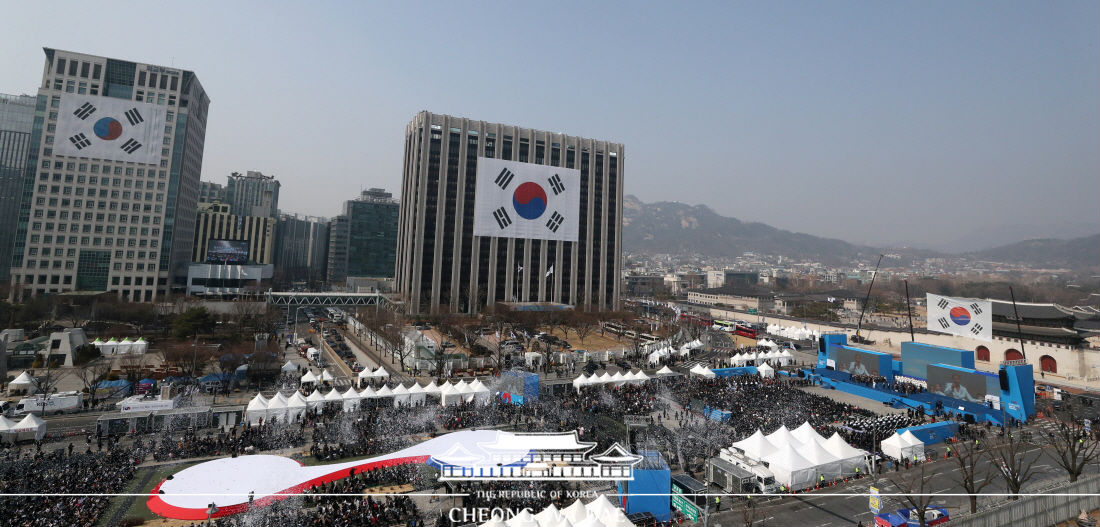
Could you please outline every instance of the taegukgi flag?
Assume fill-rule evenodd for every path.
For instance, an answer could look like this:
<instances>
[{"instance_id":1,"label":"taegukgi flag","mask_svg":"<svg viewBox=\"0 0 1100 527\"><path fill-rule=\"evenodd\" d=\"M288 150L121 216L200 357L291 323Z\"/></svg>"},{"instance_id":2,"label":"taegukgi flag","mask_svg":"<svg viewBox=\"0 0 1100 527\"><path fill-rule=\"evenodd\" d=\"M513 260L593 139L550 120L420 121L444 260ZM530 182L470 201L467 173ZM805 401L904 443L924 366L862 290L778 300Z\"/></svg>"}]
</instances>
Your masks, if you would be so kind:
<instances>
[{"instance_id":1,"label":"taegukgi flag","mask_svg":"<svg viewBox=\"0 0 1100 527\"><path fill-rule=\"evenodd\" d=\"M162 157L163 139L165 133L166 113L164 108L158 105L117 98L75 94L66 94L61 97L56 128L54 152L61 155L150 164L159 164Z\"/></svg>"},{"instance_id":2,"label":"taegukgi flag","mask_svg":"<svg viewBox=\"0 0 1100 527\"><path fill-rule=\"evenodd\" d=\"M991 302L968 299L955 298L931 294L927 294L927 310L928 330L985 340L992 340L992 315Z\"/></svg>"},{"instance_id":3,"label":"taegukgi flag","mask_svg":"<svg viewBox=\"0 0 1100 527\"><path fill-rule=\"evenodd\" d=\"M569 241L577 241L579 229L580 176L579 170L491 158L479 157L477 167L474 224L474 235Z\"/></svg>"}]
</instances>

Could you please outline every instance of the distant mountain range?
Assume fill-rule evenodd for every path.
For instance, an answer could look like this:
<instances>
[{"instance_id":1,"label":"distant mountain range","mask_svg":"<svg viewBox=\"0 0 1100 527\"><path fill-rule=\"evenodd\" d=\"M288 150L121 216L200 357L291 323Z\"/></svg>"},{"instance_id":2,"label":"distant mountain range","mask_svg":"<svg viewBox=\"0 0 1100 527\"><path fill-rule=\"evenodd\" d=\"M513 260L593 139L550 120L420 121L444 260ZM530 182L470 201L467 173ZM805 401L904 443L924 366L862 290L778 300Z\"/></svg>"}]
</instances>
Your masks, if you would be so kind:
<instances>
[{"instance_id":1,"label":"distant mountain range","mask_svg":"<svg viewBox=\"0 0 1100 527\"><path fill-rule=\"evenodd\" d=\"M694 255L710 258L731 258L750 252L812 259L829 265L843 265L858 260L867 261L882 252L899 253L905 260L946 255L930 250L908 249L886 249L854 244L845 241L783 230L762 223L746 222L720 215L705 205L691 205L675 202L644 203L632 195L624 197L623 250L628 253L670 254L683 256ZM1053 239L1030 240L965 254L968 258L1006 262L1020 262L1047 267L1066 267L1074 269L1100 268L1100 234L1067 240Z\"/></svg>"}]
</instances>

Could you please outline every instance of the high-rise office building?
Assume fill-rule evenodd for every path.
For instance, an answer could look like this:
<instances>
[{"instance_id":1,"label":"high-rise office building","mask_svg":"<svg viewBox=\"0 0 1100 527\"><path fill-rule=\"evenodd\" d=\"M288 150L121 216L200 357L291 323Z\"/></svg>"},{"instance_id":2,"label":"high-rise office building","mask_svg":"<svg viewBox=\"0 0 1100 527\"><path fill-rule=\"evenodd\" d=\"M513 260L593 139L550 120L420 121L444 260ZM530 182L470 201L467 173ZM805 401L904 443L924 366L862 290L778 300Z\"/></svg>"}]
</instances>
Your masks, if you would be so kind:
<instances>
[{"instance_id":1,"label":"high-rise office building","mask_svg":"<svg viewBox=\"0 0 1100 527\"><path fill-rule=\"evenodd\" d=\"M199 203L209 203L218 202L227 203L226 189L224 185L206 181L201 181L200 184Z\"/></svg>"},{"instance_id":2,"label":"high-rise office building","mask_svg":"<svg viewBox=\"0 0 1100 527\"><path fill-rule=\"evenodd\" d=\"M192 248L209 98L192 71L45 48L46 59L38 95L12 261L13 297L74 290L110 291L133 301L151 301L171 290L185 287Z\"/></svg>"},{"instance_id":3,"label":"high-rise office building","mask_svg":"<svg viewBox=\"0 0 1100 527\"><path fill-rule=\"evenodd\" d=\"M445 306L453 312L474 312L501 301L568 303L586 309L614 309L619 305L624 154L623 144L425 112L421 112L407 125L396 276L396 287L411 313L428 313Z\"/></svg>"},{"instance_id":4,"label":"high-rise office building","mask_svg":"<svg viewBox=\"0 0 1100 527\"><path fill-rule=\"evenodd\" d=\"M399 206L390 193L382 189L373 188L362 192L359 198L345 202L343 212L330 225L329 282L343 282L348 276L363 277L388 278L393 277L396 253Z\"/></svg>"},{"instance_id":5,"label":"high-rise office building","mask_svg":"<svg viewBox=\"0 0 1100 527\"><path fill-rule=\"evenodd\" d=\"M19 208L22 197L24 174L27 168L27 160L30 150L36 101L36 97L25 95L20 96L0 94L0 283L7 283L10 278L10 268Z\"/></svg>"},{"instance_id":6,"label":"high-rise office building","mask_svg":"<svg viewBox=\"0 0 1100 527\"><path fill-rule=\"evenodd\" d=\"M285 213L280 215L276 231L275 254L276 279L290 282L298 281L322 282L326 280L328 247L328 224L325 218L305 217Z\"/></svg>"},{"instance_id":7,"label":"high-rise office building","mask_svg":"<svg viewBox=\"0 0 1100 527\"><path fill-rule=\"evenodd\" d=\"M225 202L231 206L232 213L239 216L259 216L273 218L278 218L278 203L280 184L273 176L267 176L257 171L248 171L243 175L235 172L230 175L225 190Z\"/></svg>"}]
</instances>

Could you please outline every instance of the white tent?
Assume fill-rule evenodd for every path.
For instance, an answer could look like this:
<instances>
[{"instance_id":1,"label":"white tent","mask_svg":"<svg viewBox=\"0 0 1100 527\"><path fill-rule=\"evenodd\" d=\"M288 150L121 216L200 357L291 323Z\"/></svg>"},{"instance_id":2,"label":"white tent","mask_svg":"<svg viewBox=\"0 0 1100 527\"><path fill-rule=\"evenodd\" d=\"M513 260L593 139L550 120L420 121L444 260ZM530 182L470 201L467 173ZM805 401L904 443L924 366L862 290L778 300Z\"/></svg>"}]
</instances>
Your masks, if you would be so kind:
<instances>
[{"instance_id":1,"label":"white tent","mask_svg":"<svg viewBox=\"0 0 1100 527\"><path fill-rule=\"evenodd\" d=\"M325 398L318 390L314 389L312 393L306 398L307 402L310 409L317 409L321 408L324 404Z\"/></svg>"},{"instance_id":2,"label":"white tent","mask_svg":"<svg viewBox=\"0 0 1100 527\"><path fill-rule=\"evenodd\" d=\"M656 372L656 375L660 376L675 375L675 372L672 370L666 365Z\"/></svg>"},{"instance_id":3,"label":"white tent","mask_svg":"<svg viewBox=\"0 0 1100 527\"><path fill-rule=\"evenodd\" d=\"M267 412L268 401L262 394L258 393L248 404L245 411L245 420L250 425L254 425L259 423L261 419L266 418Z\"/></svg>"},{"instance_id":4,"label":"white tent","mask_svg":"<svg viewBox=\"0 0 1100 527\"><path fill-rule=\"evenodd\" d=\"M7 432L8 439L13 442L23 440L41 440L44 436L46 432L46 421L34 413L30 413L20 421L9 428Z\"/></svg>"},{"instance_id":5,"label":"white tent","mask_svg":"<svg viewBox=\"0 0 1100 527\"><path fill-rule=\"evenodd\" d=\"M101 346L101 353L104 355L113 355L117 354L118 342L116 338L112 338L107 341Z\"/></svg>"},{"instance_id":6,"label":"white tent","mask_svg":"<svg viewBox=\"0 0 1100 527\"><path fill-rule=\"evenodd\" d=\"M148 342L143 339L144 338L139 337L135 342L134 340L131 350L131 354L145 354L148 349Z\"/></svg>"},{"instance_id":7,"label":"white tent","mask_svg":"<svg viewBox=\"0 0 1100 527\"><path fill-rule=\"evenodd\" d=\"M314 383L318 381L317 377L312 371L308 371L301 377L300 381L302 384L309 383Z\"/></svg>"},{"instance_id":8,"label":"white tent","mask_svg":"<svg viewBox=\"0 0 1100 527\"><path fill-rule=\"evenodd\" d=\"M414 406L424 404L426 397L425 389L418 384L415 380L412 385L408 390L409 394L409 405Z\"/></svg>"},{"instance_id":9,"label":"white tent","mask_svg":"<svg viewBox=\"0 0 1100 527\"><path fill-rule=\"evenodd\" d=\"M323 382L330 382L335 379L331 373L326 369L325 369L317 379Z\"/></svg>"},{"instance_id":10,"label":"white tent","mask_svg":"<svg viewBox=\"0 0 1100 527\"><path fill-rule=\"evenodd\" d=\"M296 372L299 368L289 359L281 368L281 372L288 373L292 372Z\"/></svg>"},{"instance_id":11,"label":"white tent","mask_svg":"<svg viewBox=\"0 0 1100 527\"><path fill-rule=\"evenodd\" d=\"M336 388L334 388L325 395L324 399L325 403L341 403L342 407L343 398Z\"/></svg>"},{"instance_id":12,"label":"white tent","mask_svg":"<svg viewBox=\"0 0 1100 527\"><path fill-rule=\"evenodd\" d=\"M542 511L534 515L534 516L540 527L554 527L564 519L563 515L558 510L555 505L552 503Z\"/></svg>"},{"instance_id":13,"label":"white tent","mask_svg":"<svg viewBox=\"0 0 1100 527\"><path fill-rule=\"evenodd\" d=\"M574 503L564 509L561 510L562 515L570 522L575 525L585 519L588 515L588 511L583 503L578 498Z\"/></svg>"},{"instance_id":14,"label":"white tent","mask_svg":"<svg viewBox=\"0 0 1100 527\"><path fill-rule=\"evenodd\" d=\"M607 371L604 371L599 377L591 380L596 381L601 384L611 383L613 378ZM592 375L595 376L595 374Z\"/></svg>"},{"instance_id":15,"label":"white tent","mask_svg":"<svg viewBox=\"0 0 1100 527\"><path fill-rule=\"evenodd\" d=\"M130 354L132 350L133 342L128 338L123 338L123 340L119 341L117 345L117 349L116 353L120 355L126 354Z\"/></svg>"},{"instance_id":16,"label":"white tent","mask_svg":"<svg viewBox=\"0 0 1100 527\"><path fill-rule=\"evenodd\" d=\"M353 387L349 387L342 395L341 393L342 407L343 411L350 412L357 410L359 406L360 397L358 392Z\"/></svg>"},{"instance_id":17,"label":"white tent","mask_svg":"<svg viewBox=\"0 0 1100 527\"><path fill-rule=\"evenodd\" d=\"M798 441L803 444L817 443L818 444L824 445L827 440L822 436L806 421L795 430L791 431L791 435Z\"/></svg>"},{"instance_id":18,"label":"white tent","mask_svg":"<svg viewBox=\"0 0 1100 527\"><path fill-rule=\"evenodd\" d=\"M620 385L625 383L627 379L626 380L624 376L621 371L615 373L611 378L611 382L615 385Z\"/></svg>"},{"instance_id":19,"label":"white tent","mask_svg":"<svg viewBox=\"0 0 1100 527\"><path fill-rule=\"evenodd\" d=\"M36 384L34 379L24 370L20 375L15 378L8 386L9 393L15 390L25 390L27 394L33 394L36 390Z\"/></svg>"},{"instance_id":20,"label":"white tent","mask_svg":"<svg viewBox=\"0 0 1100 527\"><path fill-rule=\"evenodd\" d=\"M288 415L288 400L284 397L275 396L269 401L267 409L267 421L281 421L286 422Z\"/></svg>"},{"instance_id":21,"label":"white tent","mask_svg":"<svg viewBox=\"0 0 1100 527\"><path fill-rule=\"evenodd\" d=\"M854 473L857 466L862 471L867 471L867 464L866 460L867 452L850 446L838 433L834 432L832 436L826 440L823 447L841 461L842 469L845 473Z\"/></svg>"},{"instance_id":22,"label":"white tent","mask_svg":"<svg viewBox=\"0 0 1100 527\"><path fill-rule=\"evenodd\" d=\"M644 371L639 370L635 375L635 380L639 383L643 383L646 381L650 380L650 378L646 373L645 375Z\"/></svg>"},{"instance_id":23,"label":"white tent","mask_svg":"<svg viewBox=\"0 0 1100 527\"><path fill-rule=\"evenodd\" d=\"M456 387L456 386L450 383L444 383L440 388L440 401L442 406L448 406L460 404L464 400L463 395Z\"/></svg>"},{"instance_id":24,"label":"white tent","mask_svg":"<svg viewBox=\"0 0 1100 527\"><path fill-rule=\"evenodd\" d=\"M394 407L403 406L408 406L410 397L408 389L403 384L398 384L393 390L392 392L394 396Z\"/></svg>"},{"instance_id":25,"label":"white tent","mask_svg":"<svg viewBox=\"0 0 1100 527\"><path fill-rule=\"evenodd\" d=\"M376 395L375 391L372 387L368 386L359 393L359 397L362 399L374 398Z\"/></svg>"},{"instance_id":26,"label":"white tent","mask_svg":"<svg viewBox=\"0 0 1100 527\"><path fill-rule=\"evenodd\" d=\"M911 457L912 447L902 438L900 434L895 434L885 439L880 442L880 448L883 454L896 460L900 461Z\"/></svg>"},{"instance_id":27,"label":"white tent","mask_svg":"<svg viewBox=\"0 0 1100 527\"><path fill-rule=\"evenodd\" d=\"M441 391L439 385L438 386L434 380L424 387L424 392L426 396L439 397L441 396Z\"/></svg>"},{"instance_id":28,"label":"white tent","mask_svg":"<svg viewBox=\"0 0 1100 527\"><path fill-rule=\"evenodd\" d=\"M910 448L907 454L911 460L915 456L918 461L922 461L925 460L925 444L917 438L909 429L900 435L902 439Z\"/></svg>"},{"instance_id":29,"label":"white tent","mask_svg":"<svg viewBox=\"0 0 1100 527\"><path fill-rule=\"evenodd\" d=\"M309 404L306 398L300 392L296 391L289 399L287 403L287 422L295 422L299 420L299 418L305 414L308 408Z\"/></svg>"},{"instance_id":30,"label":"white tent","mask_svg":"<svg viewBox=\"0 0 1100 527\"><path fill-rule=\"evenodd\" d=\"M371 373L370 377L387 378L391 375L380 365L377 370L375 370Z\"/></svg>"},{"instance_id":31,"label":"white tent","mask_svg":"<svg viewBox=\"0 0 1100 527\"><path fill-rule=\"evenodd\" d=\"M816 473L821 476L824 476L826 480L833 480L842 477L843 473L841 460L829 452L819 443L812 441L797 451L815 466Z\"/></svg>"},{"instance_id":32,"label":"white tent","mask_svg":"<svg viewBox=\"0 0 1100 527\"><path fill-rule=\"evenodd\" d=\"M380 398L384 398L393 397L394 393L392 389L387 385L385 385L376 391L375 397Z\"/></svg>"},{"instance_id":33,"label":"white tent","mask_svg":"<svg viewBox=\"0 0 1100 527\"><path fill-rule=\"evenodd\" d=\"M776 445L769 441L762 431L757 429L752 435L743 440L733 443L733 447L745 453L745 455L753 459L761 459L777 451Z\"/></svg>"},{"instance_id":34,"label":"white tent","mask_svg":"<svg viewBox=\"0 0 1100 527\"><path fill-rule=\"evenodd\" d=\"M761 459L767 463L777 482L795 490L813 487L816 471L814 464L798 453L793 446L788 445Z\"/></svg>"},{"instance_id":35,"label":"white tent","mask_svg":"<svg viewBox=\"0 0 1100 527\"><path fill-rule=\"evenodd\" d=\"M700 364L695 364L697 365L690 369L689 372L694 375L701 376L709 378L715 378L716 375L711 369L704 367Z\"/></svg>"},{"instance_id":36,"label":"white tent","mask_svg":"<svg viewBox=\"0 0 1100 527\"><path fill-rule=\"evenodd\" d=\"M779 449L782 449L786 446L791 446L797 450L800 450L804 445L793 436L789 429L784 426L786 425L782 425L770 434L766 435L767 439Z\"/></svg>"},{"instance_id":37,"label":"white tent","mask_svg":"<svg viewBox=\"0 0 1100 527\"><path fill-rule=\"evenodd\" d=\"M490 389L479 381L476 381L470 385L473 395L473 400L480 404L486 404L490 402L492 398L492 393Z\"/></svg>"},{"instance_id":38,"label":"white tent","mask_svg":"<svg viewBox=\"0 0 1100 527\"><path fill-rule=\"evenodd\" d=\"M775 370L770 366L766 363L765 363L757 367L757 370L760 376L764 378L772 378L775 374Z\"/></svg>"},{"instance_id":39,"label":"white tent","mask_svg":"<svg viewBox=\"0 0 1100 527\"><path fill-rule=\"evenodd\" d=\"M589 384L589 380L583 373L580 375L571 382L575 390L579 392L582 386Z\"/></svg>"},{"instance_id":40,"label":"white tent","mask_svg":"<svg viewBox=\"0 0 1100 527\"><path fill-rule=\"evenodd\" d=\"M653 365L659 364L662 357L661 353L658 351L652 351L648 356L648 364Z\"/></svg>"}]
</instances>

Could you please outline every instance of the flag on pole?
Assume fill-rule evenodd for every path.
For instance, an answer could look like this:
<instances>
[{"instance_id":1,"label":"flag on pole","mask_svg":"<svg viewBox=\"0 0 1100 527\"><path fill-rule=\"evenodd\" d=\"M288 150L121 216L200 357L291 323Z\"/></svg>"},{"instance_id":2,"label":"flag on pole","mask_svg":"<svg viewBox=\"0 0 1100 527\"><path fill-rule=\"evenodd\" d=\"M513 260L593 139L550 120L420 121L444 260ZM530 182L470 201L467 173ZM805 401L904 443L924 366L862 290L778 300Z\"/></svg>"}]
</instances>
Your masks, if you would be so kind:
<instances>
[{"instance_id":1,"label":"flag on pole","mask_svg":"<svg viewBox=\"0 0 1100 527\"><path fill-rule=\"evenodd\" d=\"M553 274L554 270L554 267L555 266L551 265L545 274L544 279L545 277L549 277Z\"/></svg>"},{"instance_id":2,"label":"flag on pole","mask_svg":"<svg viewBox=\"0 0 1100 527\"><path fill-rule=\"evenodd\" d=\"M990 341L992 337L992 310L990 301L984 301L949 297L931 294L927 294L927 330Z\"/></svg>"}]
</instances>

